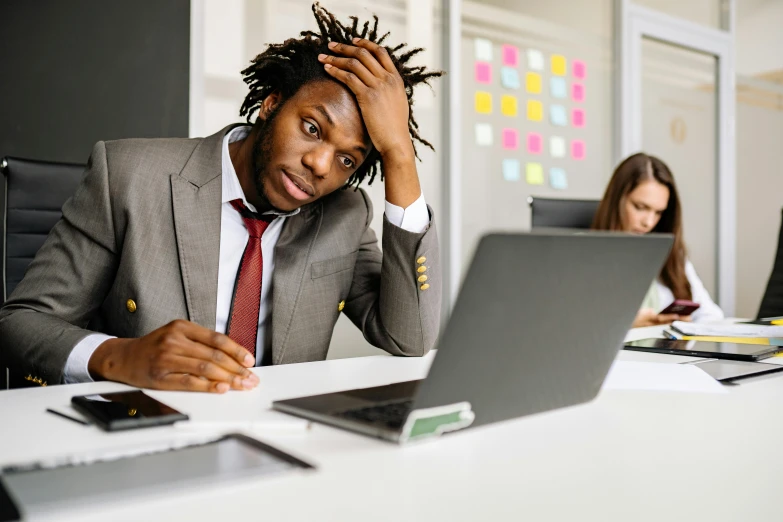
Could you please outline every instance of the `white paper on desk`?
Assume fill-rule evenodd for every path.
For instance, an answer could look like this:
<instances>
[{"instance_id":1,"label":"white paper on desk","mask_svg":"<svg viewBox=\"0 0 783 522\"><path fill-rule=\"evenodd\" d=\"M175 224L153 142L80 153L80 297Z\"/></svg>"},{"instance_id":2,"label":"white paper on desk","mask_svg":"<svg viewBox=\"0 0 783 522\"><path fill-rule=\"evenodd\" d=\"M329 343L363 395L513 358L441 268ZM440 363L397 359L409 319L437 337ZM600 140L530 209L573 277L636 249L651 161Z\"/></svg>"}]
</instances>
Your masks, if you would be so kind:
<instances>
[{"instance_id":1,"label":"white paper on desk","mask_svg":"<svg viewBox=\"0 0 783 522\"><path fill-rule=\"evenodd\" d=\"M667 391L691 393L712 393L716 394L727 393L725 387L697 366L668 363L635 362L629 361L615 361L609 372L602 388L604 390L630 390Z\"/></svg>"},{"instance_id":2,"label":"white paper on desk","mask_svg":"<svg viewBox=\"0 0 783 522\"><path fill-rule=\"evenodd\" d=\"M685 335L694 336L738 337L783 338L783 326L758 325L750 324L706 324L675 321L672 326Z\"/></svg>"}]
</instances>

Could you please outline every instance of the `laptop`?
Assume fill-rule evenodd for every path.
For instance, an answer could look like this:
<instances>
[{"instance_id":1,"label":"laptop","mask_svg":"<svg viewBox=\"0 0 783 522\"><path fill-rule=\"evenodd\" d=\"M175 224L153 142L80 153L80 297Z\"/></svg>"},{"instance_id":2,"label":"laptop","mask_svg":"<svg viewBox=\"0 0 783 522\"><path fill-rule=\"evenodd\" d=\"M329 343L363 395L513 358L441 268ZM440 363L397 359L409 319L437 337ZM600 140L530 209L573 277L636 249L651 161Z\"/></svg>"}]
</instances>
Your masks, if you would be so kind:
<instances>
[{"instance_id":1,"label":"laptop","mask_svg":"<svg viewBox=\"0 0 783 522\"><path fill-rule=\"evenodd\" d=\"M615 233L549 229L525 233L494 233L481 237L449 320L437 343L437 352L426 379L273 402L274 409L341 428L400 443L469 427L475 427L590 401L597 395L651 282L656 278L672 244L672 236L663 234L633 235Z\"/></svg>"}]
</instances>

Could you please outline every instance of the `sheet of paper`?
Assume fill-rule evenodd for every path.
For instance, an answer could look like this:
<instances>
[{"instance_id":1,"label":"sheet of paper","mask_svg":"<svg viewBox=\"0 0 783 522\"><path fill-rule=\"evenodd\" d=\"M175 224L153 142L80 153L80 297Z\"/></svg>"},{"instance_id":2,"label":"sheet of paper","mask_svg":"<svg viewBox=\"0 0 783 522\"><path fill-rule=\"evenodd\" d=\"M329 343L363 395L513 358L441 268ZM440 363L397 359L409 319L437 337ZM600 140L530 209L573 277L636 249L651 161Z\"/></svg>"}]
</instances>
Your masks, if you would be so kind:
<instances>
[{"instance_id":1,"label":"sheet of paper","mask_svg":"<svg viewBox=\"0 0 783 522\"><path fill-rule=\"evenodd\" d=\"M552 167L549 172L550 182L551 187L557 190L566 190L568 187L567 177L564 169L557 167Z\"/></svg>"},{"instance_id":2,"label":"sheet of paper","mask_svg":"<svg viewBox=\"0 0 783 522\"><path fill-rule=\"evenodd\" d=\"M578 160L583 160L586 154L584 141L580 140L573 140L571 143L571 154L573 159Z\"/></svg>"},{"instance_id":3,"label":"sheet of paper","mask_svg":"<svg viewBox=\"0 0 783 522\"><path fill-rule=\"evenodd\" d=\"M475 65L475 78L477 82L487 84L491 83L491 66L489 63L481 62L477 62Z\"/></svg>"},{"instance_id":4,"label":"sheet of paper","mask_svg":"<svg viewBox=\"0 0 783 522\"><path fill-rule=\"evenodd\" d=\"M615 361L602 387L603 390L633 390L720 394L728 392L725 387L702 370L697 366L684 364L623 361Z\"/></svg>"},{"instance_id":5,"label":"sheet of paper","mask_svg":"<svg viewBox=\"0 0 783 522\"><path fill-rule=\"evenodd\" d=\"M475 109L477 113L484 114L490 114L492 111L492 98L491 93L483 91L477 91L475 94Z\"/></svg>"},{"instance_id":6,"label":"sheet of paper","mask_svg":"<svg viewBox=\"0 0 783 522\"><path fill-rule=\"evenodd\" d=\"M572 125L576 128L581 128L585 126L585 111L582 109L572 109Z\"/></svg>"},{"instance_id":7,"label":"sheet of paper","mask_svg":"<svg viewBox=\"0 0 783 522\"><path fill-rule=\"evenodd\" d=\"M516 90L520 88L520 80L518 71L516 69L509 67L501 67L501 85L506 88Z\"/></svg>"},{"instance_id":8,"label":"sheet of paper","mask_svg":"<svg viewBox=\"0 0 783 522\"><path fill-rule=\"evenodd\" d=\"M566 149L565 138L558 136L550 136L550 155L554 158L561 158L565 157L566 153Z\"/></svg>"},{"instance_id":9,"label":"sheet of paper","mask_svg":"<svg viewBox=\"0 0 783 522\"><path fill-rule=\"evenodd\" d=\"M531 154L541 154L543 146L542 144L543 140L541 135L530 131L527 135L527 152Z\"/></svg>"},{"instance_id":10,"label":"sheet of paper","mask_svg":"<svg viewBox=\"0 0 783 522\"><path fill-rule=\"evenodd\" d=\"M476 123L475 126L475 138L477 146L491 146L493 143L493 135L492 128L491 124L487 123Z\"/></svg>"},{"instance_id":11,"label":"sheet of paper","mask_svg":"<svg viewBox=\"0 0 783 522\"><path fill-rule=\"evenodd\" d=\"M493 50L492 43L490 40L482 38L476 38L474 41L474 56L476 60L481 61L491 62L493 59Z\"/></svg>"},{"instance_id":12,"label":"sheet of paper","mask_svg":"<svg viewBox=\"0 0 783 522\"><path fill-rule=\"evenodd\" d=\"M501 110L502 114L506 116L513 117L517 116L517 97L510 95L503 95L501 98Z\"/></svg>"},{"instance_id":13,"label":"sheet of paper","mask_svg":"<svg viewBox=\"0 0 783 522\"><path fill-rule=\"evenodd\" d=\"M539 163L526 163L526 182L531 185L544 185L544 177L542 165Z\"/></svg>"},{"instance_id":14,"label":"sheet of paper","mask_svg":"<svg viewBox=\"0 0 783 522\"><path fill-rule=\"evenodd\" d=\"M534 49L528 49L526 52L527 55L528 67L529 70L540 71L544 71L544 57L541 51Z\"/></svg>"},{"instance_id":15,"label":"sheet of paper","mask_svg":"<svg viewBox=\"0 0 783 522\"><path fill-rule=\"evenodd\" d=\"M552 125L560 126L562 127L567 126L567 115L565 107L561 105L556 104L552 104L550 107L550 121Z\"/></svg>"},{"instance_id":16,"label":"sheet of paper","mask_svg":"<svg viewBox=\"0 0 783 522\"><path fill-rule=\"evenodd\" d=\"M579 60L572 60L572 73L575 78L582 80L586 78L586 65L583 61Z\"/></svg>"},{"instance_id":17,"label":"sheet of paper","mask_svg":"<svg viewBox=\"0 0 783 522\"><path fill-rule=\"evenodd\" d=\"M565 79L562 77L550 77L550 95L554 98L566 98L567 94L567 85Z\"/></svg>"},{"instance_id":18,"label":"sheet of paper","mask_svg":"<svg viewBox=\"0 0 783 522\"><path fill-rule=\"evenodd\" d=\"M504 65L511 67L516 67L518 64L518 48L512 45L505 44L501 48L502 60Z\"/></svg>"},{"instance_id":19,"label":"sheet of paper","mask_svg":"<svg viewBox=\"0 0 783 522\"><path fill-rule=\"evenodd\" d=\"M541 94L541 75L537 73L532 72L528 72L526 75L526 92L533 94Z\"/></svg>"},{"instance_id":20,"label":"sheet of paper","mask_svg":"<svg viewBox=\"0 0 783 522\"><path fill-rule=\"evenodd\" d=\"M739 337L783 338L783 326L775 326L744 324L712 324L694 323L675 321L672 325L685 335L704 336Z\"/></svg>"},{"instance_id":21,"label":"sheet of paper","mask_svg":"<svg viewBox=\"0 0 783 522\"><path fill-rule=\"evenodd\" d=\"M511 150L516 150L518 147L518 131L515 129L502 129L502 144L504 149Z\"/></svg>"},{"instance_id":22,"label":"sheet of paper","mask_svg":"<svg viewBox=\"0 0 783 522\"><path fill-rule=\"evenodd\" d=\"M540 100L527 100L527 116L528 120L533 121L541 121L543 118L543 106Z\"/></svg>"},{"instance_id":23,"label":"sheet of paper","mask_svg":"<svg viewBox=\"0 0 783 522\"><path fill-rule=\"evenodd\" d=\"M583 102L585 98L585 92L584 85L575 82L572 86L572 100L575 102Z\"/></svg>"},{"instance_id":24,"label":"sheet of paper","mask_svg":"<svg viewBox=\"0 0 783 522\"><path fill-rule=\"evenodd\" d=\"M507 158L502 160L502 172L504 180L509 181L520 181L520 165L519 161L515 159L511 159Z\"/></svg>"},{"instance_id":25,"label":"sheet of paper","mask_svg":"<svg viewBox=\"0 0 783 522\"><path fill-rule=\"evenodd\" d=\"M564 76L566 73L566 58L561 55L552 55L550 59L551 65L551 71L553 75L560 76Z\"/></svg>"}]
</instances>

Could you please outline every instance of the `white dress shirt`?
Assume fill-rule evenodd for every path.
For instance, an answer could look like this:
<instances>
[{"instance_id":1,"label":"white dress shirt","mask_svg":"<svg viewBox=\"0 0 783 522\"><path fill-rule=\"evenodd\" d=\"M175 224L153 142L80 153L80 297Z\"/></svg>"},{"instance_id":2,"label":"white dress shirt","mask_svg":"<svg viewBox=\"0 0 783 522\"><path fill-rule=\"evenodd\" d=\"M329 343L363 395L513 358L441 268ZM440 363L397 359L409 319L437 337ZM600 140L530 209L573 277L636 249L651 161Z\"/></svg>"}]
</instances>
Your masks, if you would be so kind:
<instances>
[{"instance_id":1,"label":"white dress shirt","mask_svg":"<svg viewBox=\"0 0 783 522\"><path fill-rule=\"evenodd\" d=\"M240 215L229 202L240 198L251 211L257 210L246 199L230 157L228 147L229 143L243 139L250 133L251 126L239 126L227 133L223 141L222 152L222 193L221 226L216 318L216 331L225 333L237 273L249 236ZM262 234L262 250L264 269L262 275L262 288L260 300L259 321L256 348L256 365L260 364L264 351L271 347L270 322L272 312L270 298L271 283L274 270L274 250L286 218L299 212L298 209L289 213L267 212L278 215ZM89 334L74 347L67 360L64 370L64 380L66 384L92 381L88 368L89 359L101 343L114 337L103 334ZM423 194L413 203L405 209L385 201L386 217L390 223L411 232L422 233L431 222Z\"/></svg>"}]
</instances>

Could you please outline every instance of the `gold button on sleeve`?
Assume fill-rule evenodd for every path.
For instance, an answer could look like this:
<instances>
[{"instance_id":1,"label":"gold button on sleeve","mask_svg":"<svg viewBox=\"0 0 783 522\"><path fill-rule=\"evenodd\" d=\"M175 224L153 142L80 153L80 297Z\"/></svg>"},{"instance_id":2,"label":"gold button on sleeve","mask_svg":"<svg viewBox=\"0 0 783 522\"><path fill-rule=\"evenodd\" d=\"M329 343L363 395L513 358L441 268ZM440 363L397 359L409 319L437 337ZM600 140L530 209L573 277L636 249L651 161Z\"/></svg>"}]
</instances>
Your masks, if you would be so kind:
<instances>
[{"instance_id":1,"label":"gold button on sleeve","mask_svg":"<svg viewBox=\"0 0 783 522\"><path fill-rule=\"evenodd\" d=\"M343 300L339 302L338 307L338 311L340 311L340 312L344 309L345 303L345 301Z\"/></svg>"},{"instance_id":2,"label":"gold button on sleeve","mask_svg":"<svg viewBox=\"0 0 783 522\"><path fill-rule=\"evenodd\" d=\"M417 271L418 273L422 273L426 272L427 268L427 267L423 265L419 267L418 267Z\"/></svg>"},{"instance_id":3,"label":"gold button on sleeve","mask_svg":"<svg viewBox=\"0 0 783 522\"><path fill-rule=\"evenodd\" d=\"M423 283L427 281L428 279L427 275L422 275L417 278L418 282Z\"/></svg>"},{"instance_id":4,"label":"gold button on sleeve","mask_svg":"<svg viewBox=\"0 0 783 522\"><path fill-rule=\"evenodd\" d=\"M417 264L421 264L425 263L427 259L425 256L420 256L416 261Z\"/></svg>"},{"instance_id":5,"label":"gold button on sleeve","mask_svg":"<svg viewBox=\"0 0 783 522\"><path fill-rule=\"evenodd\" d=\"M430 288L430 285L426 283L424 285L423 283L420 287L421 290L426 290Z\"/></svg>"},{"instance_id":6,"label":"gold button on sleeve","mask_svg":"<svg viewBox=\"0 0 783 522\"><path fill-rule=\"evenodd\" d=\"M137 310L137 306L134 300L130 299L129 298L126 302L126 306L127 310L131 313L133 313Z\"/></svg>"}]
</instances>

